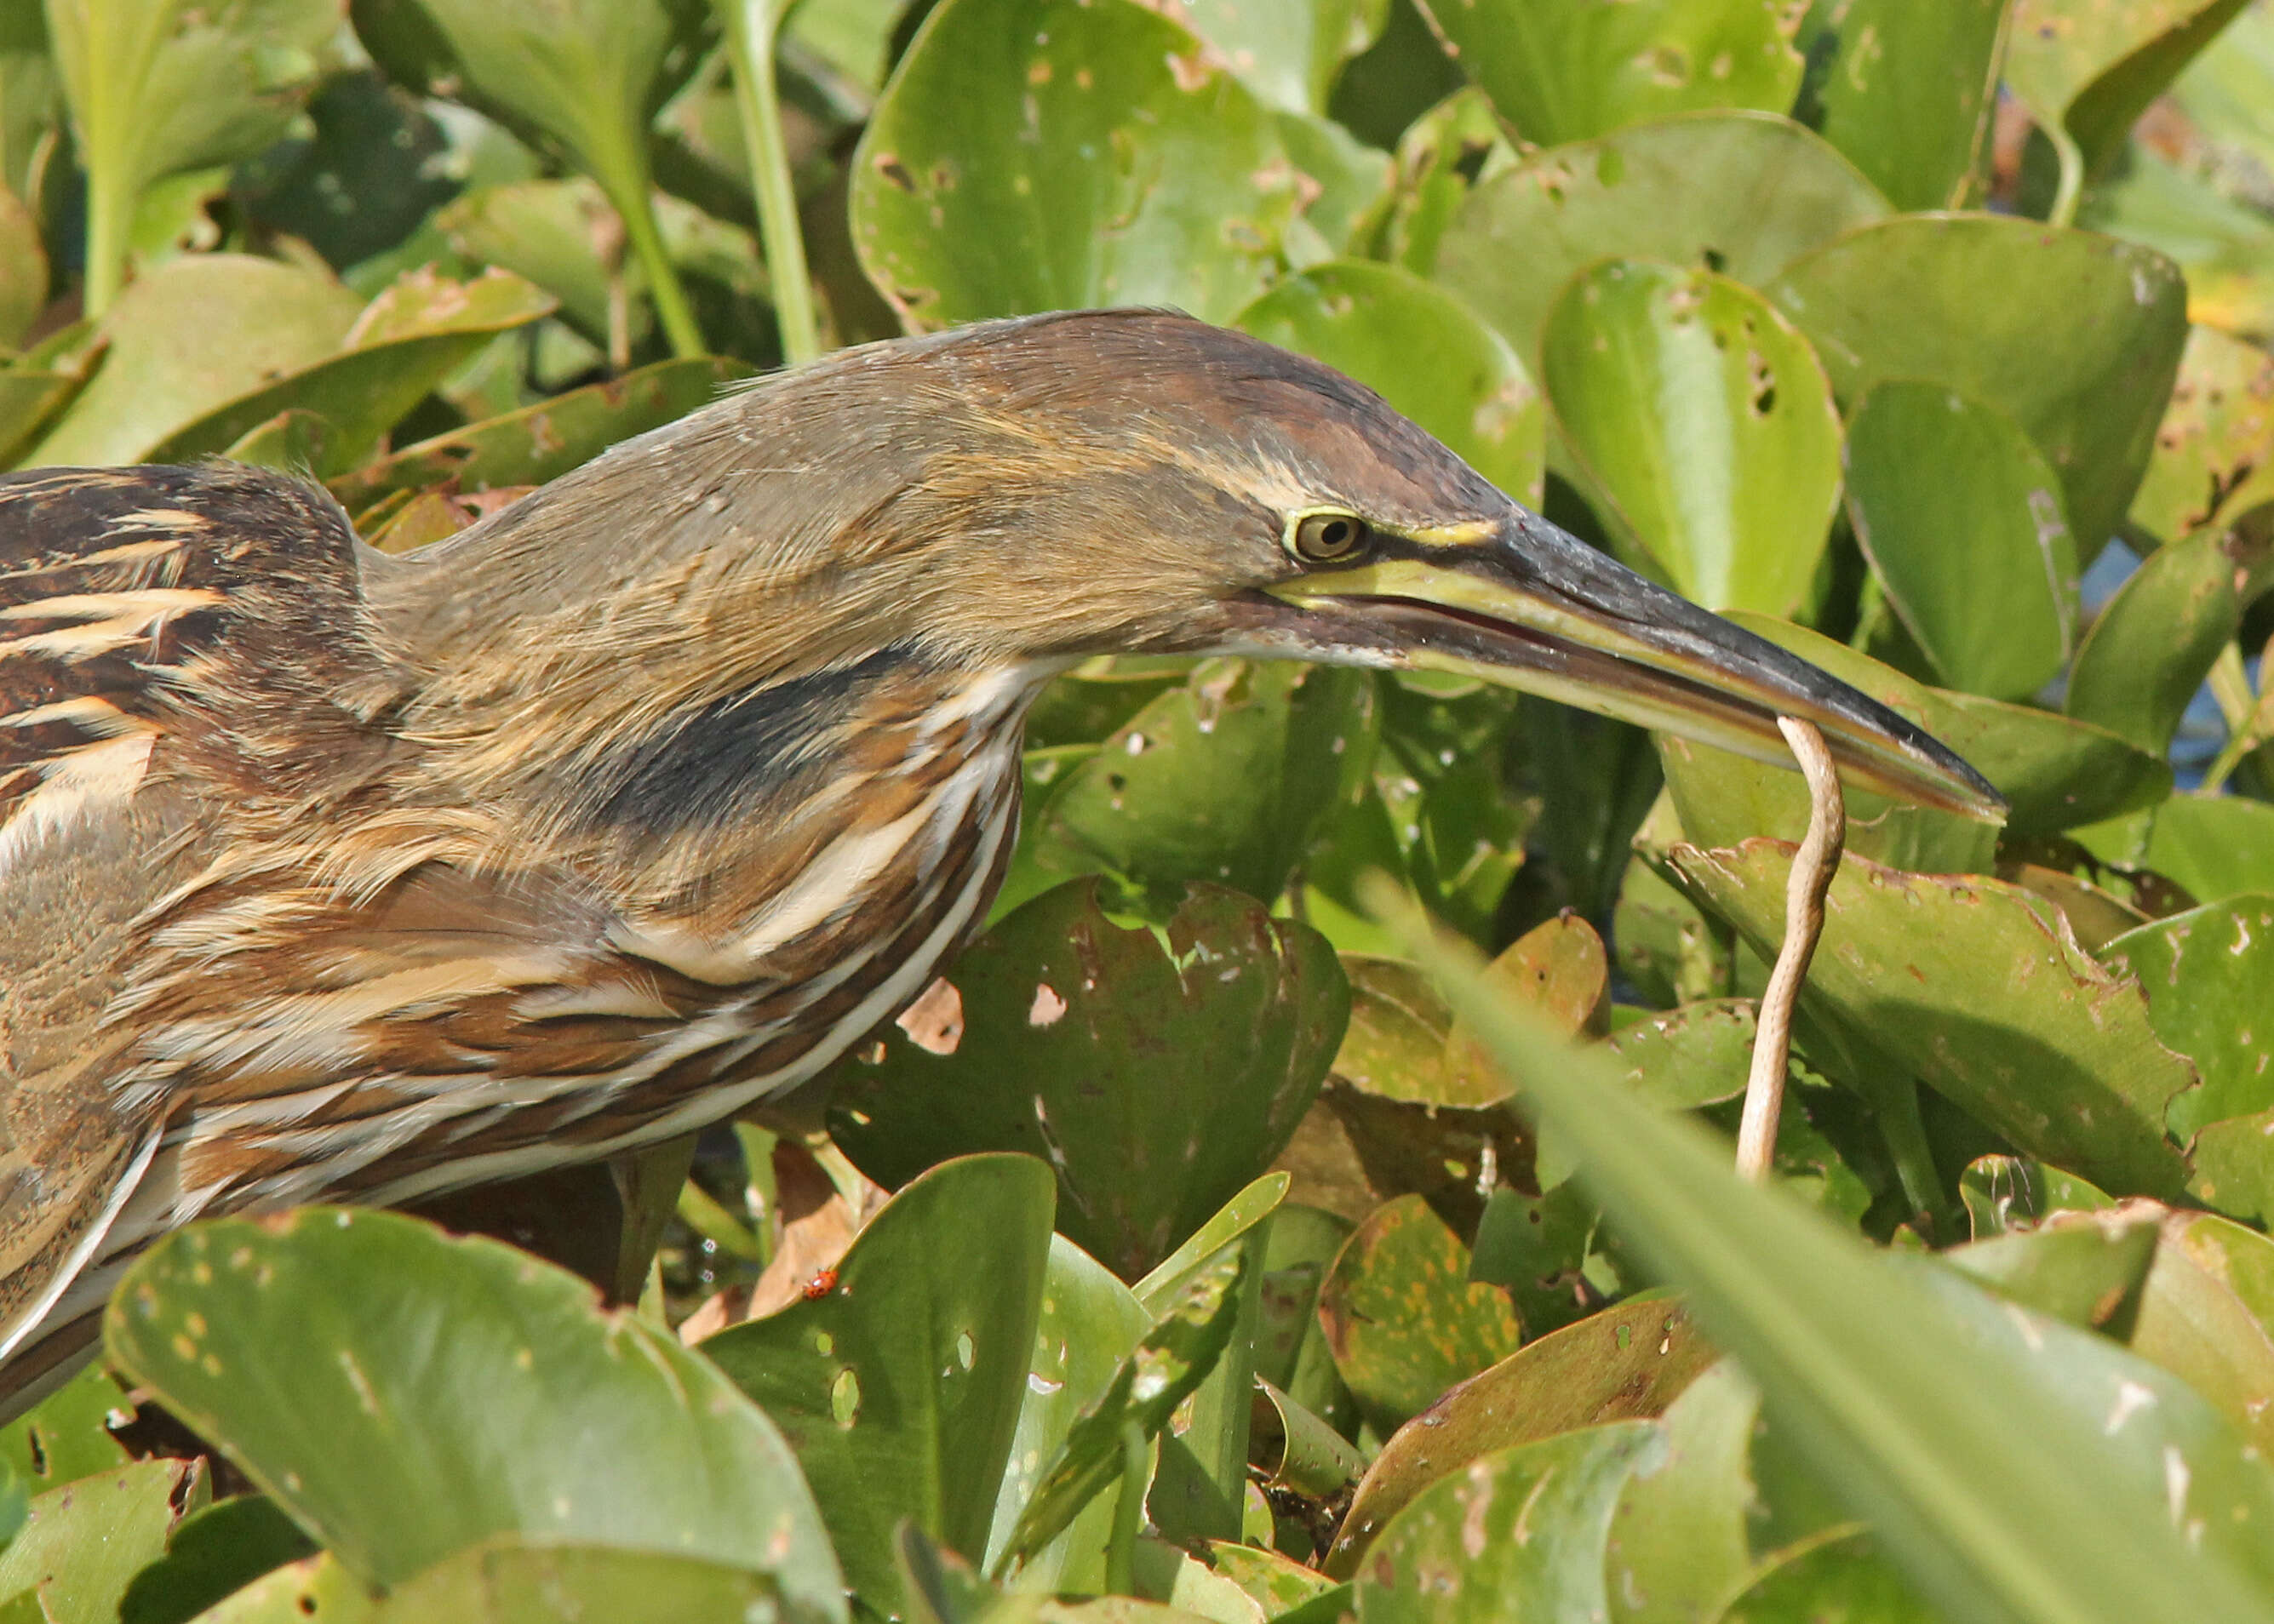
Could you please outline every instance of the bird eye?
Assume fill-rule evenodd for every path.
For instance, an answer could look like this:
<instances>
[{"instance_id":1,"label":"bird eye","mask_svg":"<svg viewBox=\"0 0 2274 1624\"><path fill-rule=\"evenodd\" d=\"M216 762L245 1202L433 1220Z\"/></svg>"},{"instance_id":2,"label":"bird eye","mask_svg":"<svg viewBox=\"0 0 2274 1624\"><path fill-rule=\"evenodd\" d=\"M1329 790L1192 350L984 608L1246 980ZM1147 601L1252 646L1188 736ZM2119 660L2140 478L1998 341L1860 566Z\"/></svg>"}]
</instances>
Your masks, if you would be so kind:
<instances>
[{"instance_id":1,"label":"bird eye","mask_svg":"<svg viewBox=\"0 0 2274 1624\"><path fill-rule=\"evenodd\" d=\"M1353 561L1369 547L1373 534L1364 522L1352 515L1341 513L1315 513L1302 516L1294 528L1290 539L1290 549L1299 560L1310 564L1344 563Z\"/></svg>"}]
</instances>

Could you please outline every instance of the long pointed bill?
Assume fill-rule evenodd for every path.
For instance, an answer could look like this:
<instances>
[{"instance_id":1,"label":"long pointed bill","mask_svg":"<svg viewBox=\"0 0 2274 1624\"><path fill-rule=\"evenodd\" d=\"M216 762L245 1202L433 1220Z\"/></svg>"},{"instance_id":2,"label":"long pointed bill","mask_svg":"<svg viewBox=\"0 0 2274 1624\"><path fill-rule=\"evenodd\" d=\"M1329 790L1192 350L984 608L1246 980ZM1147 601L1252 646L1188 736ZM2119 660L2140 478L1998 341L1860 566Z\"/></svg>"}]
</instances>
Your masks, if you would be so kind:
<instances>
[{"instance_id":1,"label":"long pointed bill","mask_svg":"<svg viewBox=\"0 0 2274 1624\"><path fill-rule=\"evenodd\" d=\"M2003 818L2004 799L1962 758L1903 717L1798 658L1641 577L1537 516L1517 508L1500 525L1443 545L1389 539L1365 566L1298 577L1270 590L1306 612L1304 635L1349 658L1473 674L1784 767L1794 763L1775 723L1780 715L1807 720L1818 726L1845 778L1874 792L1989 822Z\"/></svg>"}]
</instances>

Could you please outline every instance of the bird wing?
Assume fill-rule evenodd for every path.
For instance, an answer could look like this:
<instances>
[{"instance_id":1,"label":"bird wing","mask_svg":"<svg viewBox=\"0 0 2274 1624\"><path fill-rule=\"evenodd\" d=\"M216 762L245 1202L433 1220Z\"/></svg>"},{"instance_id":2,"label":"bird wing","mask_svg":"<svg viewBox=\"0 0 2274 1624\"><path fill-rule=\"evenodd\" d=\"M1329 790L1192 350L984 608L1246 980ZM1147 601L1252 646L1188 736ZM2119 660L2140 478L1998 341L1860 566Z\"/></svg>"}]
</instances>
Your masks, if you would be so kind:
<instances>
[{"instance_id":1,"label":"bird wing","mask_svg":"<svg viewBox=\"0 0 2274 1624\"><path fill-rule=\"evenodd\" d=\"M0 1358L36 1329L97 1249L159 1143L162 1101L124 1096L116 1085L129 1042L103 1019L130 974L143 914L210 857L241 799L290 795L294 780L367 733L333 697L379 663L356 629L358 605L353 530L320 491L264 471L212 463L202 467L44 470L0 478Z\"/></svg>"}]
</instances>

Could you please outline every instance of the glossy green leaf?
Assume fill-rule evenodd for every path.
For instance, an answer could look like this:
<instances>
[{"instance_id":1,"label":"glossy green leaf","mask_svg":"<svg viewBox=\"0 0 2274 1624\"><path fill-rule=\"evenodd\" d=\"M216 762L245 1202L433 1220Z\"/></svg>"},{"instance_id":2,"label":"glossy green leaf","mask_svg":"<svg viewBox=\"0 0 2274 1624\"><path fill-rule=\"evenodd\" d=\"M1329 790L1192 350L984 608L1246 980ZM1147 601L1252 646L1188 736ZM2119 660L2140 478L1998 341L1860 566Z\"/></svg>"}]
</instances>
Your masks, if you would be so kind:
<instances>
[{"instance_id":1,"label":"glossy green leaf","mask_svg":"<svg viewBox=\"0 0 2274 1624\"><path fill-rule=\"evenodd\" d=\"M1856 534L1894 609L1948 687L2000 698L2022 699L2033 695L2059 671L2071 651L2078 607L2078 560L2062 510L2059 477L2008 417L1937 385L1895 380L1876 385L1849 413L1845 455L1849 510Z\"/></svg>"},{"instance_id":2,"label":"glossy green leaf","mask_svg":"<svg viewBox=\"0 0 2274 1624\"><path fill-rule=\"evenodd\" d=\"M2144 856L2144 866L2171 878L2202 902L2219 901L2246 892L2274 892L2274 805L2239 797L2185 794L2173 797L2157 808Z\"/></svg>"},{"instance_id":3,"label":"glossy green leaf","mask_svg":"<svg viewBox=\"0 0 2274 1624\"><path fill-rule=\"evenodd\" d=\"M72 373L10 368L0 371L0 464L13 465L19 450L51 422L83 386L83 379Z\"/></svg>"},{"instance_id":4,"label":"glossy green leaf","mask_svg":"<svg viewBox=\"0 0 2274 1624\"><path fill-rule=\"evenodd\" d=\"M2015 0L2004 72L2010 86L2041 124L2064 125L2081 150L2087 170L2098 170L2117 153L2135 120L2248 0L2151 0L2142 4L2108 4L2082 0Z\"/></svg>"},{"instance_id":5,"label":"glossy green leaf","mask_svg":"<svg viewBox=\"0 0 2274 1624\"><path fill-rule=\"evenodd\" d=\"M1952 208L1968 201L1984 152L1994 108L2007 0L1964 0L1922 7L1902 0L1834 0L1812 6L1799 39L1810 67L1798 100L1799 115L1863 170L1901 209Z\"/></svg>"},{"instance_id":6,"label":"glossy green leaf","mask_svg":"<svg viewBox=\"0 0 2274 1624\"><path fill-rule=\"evenodd\" d=\"M2108 973L2048 925L2023 892L1994 879L1907 874L1850 856L1832 883L1826 927L1803 994L2025 1151L2121 1192L2172 1196L2184 1182L2181 1161L2163 1133L2166 1107L2195 1081L2192 1068L2156 1041L2139 988ZM1779 841L1750 840L1734 850L1676 849L1673 860L1686 885L1764 952L1773 952L1783 932L1784 885L1793 847Z\"/></svg>"},{"instance_id":7,"label":"glossy green leaf","mask_svg":"<svg viewBox=\"0 0 2274 1624\"><path fill-rule=\"evenodd\" d=\"M1315 1312L1320 1288L1327 1272L1354 1225L1348 1219L1315 1207L1291 1203L1279 1207L1272 1219L1266 1246L1255 1356L1257 1378L1283 1388L1295 1402L1339 1421L1347 1408L1347 1398L1338 1379Z\"/></svg>"},{"instance_id":8,"label":"glossy green leaf","mask_svg":"<svg viewBox=\"0 0 2274 1624\"><path fill-rule=\"evenodd\" d=\"M1971 1220L1973 1238L1981 1239L2017 1229L2030 1229L2049 1214L2062 1211L2104 1211L2116 1205L2106 1193L2074 1176L2024 1158L1993 1154L1975 1159L1960 1177L1961 1192Z\"/></svg>"},{"instance_id":9,"label":"glossy green leaf","mask_svg":"<svg viewBox=\"0 0 2274 1624\"><path fill-rule=\"evenodd\" d=\"M1437 0L1426 9L1465 68L1523 139L1542 146L1584 140L1647 119L1698 109L1750 108L1781 113L1789 107L1800 82L1802 62L1791 41L1802 13L1760 0L1647 0L1610 7L1579 0Z\"/></svg>"},{"instance_id":10,"label":"glossy green leaf","mask_svg":"<svg viewBox=\"0 0 2274 1624\"><path fill-rule=\"evenodd\" d=\"M1875 383L1900 377L1937 383L2010 416L2063 477L2066 511L2082 560L2093 558L2122 519L2147 462L2186 335L2185 287L2175 266L2155 252L2097 235L1985 214L1908 215L1859 228L1797 259L1771 283L1770 295L1812 341L1843 402L1858 402Z\"/></svg>"},{"instance_id":11,"label":"glossy green leaf","mask_svg":"<svg viewBox=\"0 0 2274 1624\"><path fill-rule=\"evenodd\" d=\"M852 1588L880 1611L899 1605L892 1538L905 1518L951 1548L975 1557L984 1553L998 1485L1010 1459L1034 1354L1044 1289L1055 1193L1047 1167L1033 1158L999 1154L957 1158L912 1181L864 1227L838 1267L835 1290L707 1338L701 1350L780 1425L815 1492Z\"/></svg>"},{"instance_id":12,"label":"glossy green leaf","mask_svg":"<svg viewBox=\"0 0 2274 1624\"><path fill-rule=\"evenodd\" d=\"M445 484L466 492L546 481L581 464L612 444L666 423L711 402L720 387L742 372L735 362L704 358L659 362L606 382L585 387L504 416L456 429L402 449L332 480L330 488L349 508L358 511L395 492Z\"/></svg>"},{"instance_id":13,"label":"glossy green leaf","mask_svg":"<svg viewBox=\"0 0 2274 1624\"><path fill-rule=\"evenodd\" d=\"M2163 802L2171 790L2171 771L2158 753L2144 749L2116 731L2025 705L1962 693L1944 692L1935 726L1937 735L1976 765L2009 800L2007 831L2014 835L2045 835Z\"/></svg>"},{"instance_id":14,"label":"glossy green leaf","mask_svg":"<svg viewBox=\"0 0 2274 1624\"><path fill-rule=\"evenodd\" d=\"M1254 1474L1267 1489L1282 1489L1322 1503L1330 1500L1355 1485L1365 1470L1365 1457L1332 1425L1268 1380L1257 1379L1251 1422L1250 1462Z\"/></svg>"},{"instance_id":15,"label":"glossy green leaf","mask_svg":"<svg viewBox=\"0 0 2274 1624\"><path fill-rule=\"evenodd\" d=\"M280 136L319 71L318 54L343 20L343 0L229 0L193 6L179 0L50 0L46 8L51 45L88 177L89 312L103 314L119 288L131 223L142 189L164 175L247 158Z\"/></svg>"},{"instance_id":16,"label":"glossy green leaf","mask_svg":"<svg viewBox=\"0 0 2274 1624\"><path fill-rule=\"evenodd\" d=\"M101 368L26 461L28 465L95 465L134 461L182 427L222 404L337 352L363 305L353 294L328 278L280 262L230 254L200 254L172 260L134 282L121 297L102 324L109 345Z\"/></svg>"},{"instance_id":17,"label":"glossy green leaf","mask_svg":"<svg viewBox=\"0 0 2274 1624\"><path fill-rule=\"evenodd\" d=\"M1133 1351L1121 1363L1104 1391L1073 1418L1058 1454L1049 1465L997 1560L997 1565L1019 1562L1049 1545L1121 1471L1123 1432L1133 1426L1148 1440L1159 1435L1179 1404L1200 1387L1224 1353L1239 1314L1247 1259L1246 1248L1228 1248L1191 1275Z\"/></svg>"},{"instance_id":18,"label":"glossy green leaf","mask_svg":"<svg viewBox=\"0 0 2274 1624\"><path fill-rule=\"evenodd\" d=\"M1131 1280L1159 1262L1271 1162L1311 1102L1344 1023L1347 992L1326 944L1297 922L1274 920L1254 900L1211 887L1195 887L1163 933L1114 924L1099 907L1094 884L1077 883L1028 903L960 956L946 978L960 1004L960 1035L952 1039L888 1030L880 1062L853 1058L838 1067L831 1131L848 1156L879 1183L894 1187L942 1158L970 1150L1017 1149L1047 1158L1059 1179L1058 1225L1082 1248Z\"/></svg>"},{"instance_id":19,"label":"glossy green leaf","mask_svg":"<svg viewBox=\"0 0 2274 1624\"><path fill-rule=\"evenodd\" d=\"M1185 9L1193 29L1227 58L1242 81L1267 103L1292 111L1323 115L1331 87L1344 62L1370 46L1382 31L1389 5L1382 0L1197 0Z\"/></svg>"},{"instance_id":20,"label":"glossy green leaf","mask_svg":"<svg viewBox=\"0 0 2274 1624\"><path fill-rule=\"evenodd\" d=\"M1718 1616L1721 1624L1813 1624L1819 1620L1834 1617L1849 1624L1939 1624L1944 1615L1921 1603L1916 1592L1868 1534L1838 1528L1790 1549L1735 1598Z\"/></svg>"},{"instance_id":21,"label":"glossy green leaf","mask_svg":"<svg viewBox=\"0 0 2274 1624\"><path fill-rule=\"evenodd\" d=\"M1812 581L1839 497L1841 429L1824 373L1802 335L1760 297L1728 277L1639 261L1612 261L1580 274L1554 304L1542 331L1542 376L1562 430L1590 482L1613 502L1620 519L1683 594L1710 607L1789 612Z\"/></svg>"},{"instance_id":22,"label":"glossy green leaf","mask_svg":"<svg viewBox=\"0 0 2274 1624\"><path fill-rule=\"evenodd\" d=\"M1598 1236L1599 1213L1567 1178L1539 1196L1527 1196L1505 1184L1493 1190L1479 1219L1469 1272L1471 1282L1504 1287L1528 1338L1535 1339L1582 1319L1600 1296L1585 1274ZM1535 1181L1546 1177L1535 1168Z\"/></svg>"},{"instance_id":23,"label":"glossy green leaf","mask_svg":"<svg viewBox=\"0 0 2274 1624\"><path fill-rule=\"evenodd\" d=\"M493 267L463 285L425 271L412 273L386 290L358 319L343 352L305 366L272 384L221 405L171 432L142 454L142 460L178 463L223 450L283 410L313 411L335 427L318 474L339 472L368 456L385 434L450 372L498 335L534 321L554 308L552 297L518 276Z\"/></svg>"},{"instance_id":24,"label":"glossy green leaf","mask_svg":"<svg viewBox=\"0 0 2274 1624\"><path fill-rule=\"evenodd\" d=\"M132 1410L115 1380L97 1364L86 1367L0 1432L0 1456L34 1492L124 1466L130 1457L105 1425L110 1415L130 1416Z\"/></svg>"},{"instance_id":25,"label":"glossy green leaf","mask_svg":"<svg viewBox=\"0 0 2274 1624\"><path fill-rule=\"evenodd\" d=\"M1536 506L1545 467L1545 409L1525 366L1510 343L1452 297L1397 267L1358 260L1332 260L1288 277L1238 316L1233 323L1258 338L1306 354L1374 388L1506 492Z\"/></svg>"},{"instance_id":26,"label":"glossy green leaf","mask_svg":"<svg viewBox=\"0 0 2274 1624\"><path fill-rule=\"evenodd\" d=\"M1575 1620L1607 1617L1604 1553L1619 1493L1636 1470L1657 1457L1665 1445L1656 1426L1628 1420L1576 1431L1478 1458L1461 1473L1426 1489L1382 1530L1356 1580L1358 1604L1368 1624L1464 1624L1515 1617Z\"/></svg>"},{"instance_id":27,"label":"glossy green leaf","mask_svg":"<svg viewBox=\"0 0 2274 1624\"><path fill-rule=\"evenodd\" d=\"M1517 1351L1523 1330L1507 1293L1495 1286L1471 1283L1469 1250L1419 1196L1404 1196L1382 1206L1352 1232L1321 1284L1317 1311L1337 1366L1367 1421L1385 1435L1433 1403L1449 1388Z\"/></svg>"},{"instance_id":28,"label":"glossy green leaf","mask_svg":"<svg viewBox=\"0 0 2274 1624\"><path fill-rule=\"evenodd\" d=\"M1292 1182L1285 1173L1276 1171L1262 1174L1242 1189L1180 1243L1176 1250L1132 1285L1133 1294L1149 1315L1165 1313L1193 1279L1221 1253L1266 1224L1282 1207Z\"/></svg>"},{"instance_id":29,"label":"glossy green leaf","mask_svg":"<svg viewBox=\"0 0 2274 1624\"><path fill-rule=\"evenodd\" d=\"M2158 430L2154 455L2130 509L2133 521L2166 541L2175 541L2224 517L2237 515L2263 500L2274 500L2274 354L2210 326L2191 327L2173 390Z\"/></svg>"},{"instance_id":30,"label":"glossy green leaf","mask_svg":"<svg viewBox=\"0 0 2274 1624\"><path fill-rule=\"evenodd\" d=\"M1081 1411L1100 1399L1154 1320L1129 1288L1061 1235L1051 1236L1035 1346L1020 1405L1017 1426L995 1502L983 1561L990 1566L1006 1547L1017 1522ZM1104 1550L1111 1528L1111 1497L1095 1499L1063 1531L1029 1556L1020 1570L1020 1589L1076 1593L1102 1589L1105 1581Z\"/></svg>"},{"instance_id":31,"label":"glossy green leaf","mask_svg":"<svg viewBox=\"0 0 2274 1624\"><path fill-rule=\"evenodd\" d=\"M1515 162L1515 153L1488 100L1472 86L1465 85L1425 110L1397 136L1392 194L1382 230L1388 259L1426 277L1434 272L1442 237L1470 192ZM1529 361L1531 347L1521 335L1510 337ZM1393 17L1414 15L1410 6L1392 8Z\"/></svg>"},{"instance_id":32,"label":"glossy green leaf","mask_svg":"<svg viewBox=\"0 0 2274 1624\"><path fill-rule=\"evenodd\" d=\"M246 1585L277 1568L313 1556L315 1548L305 1532L265 1495L242 1495L221 1501L179 1521L170 1532L163 1556L137 1572L118 1604L118 1624L183 1624Z\"/></svg>"},{"instance_id":33,"label":"glossy green leaf","mask_svg":"<svg viewBox=\"0 0 2274 1624\"><path fill-rule=\"evenodd\" d=\"M1624 1067L1624 1080L1638 1096L1670 1109L1694 1109L1732 1098L1743 1093L1758 1026L1756 1001L1731 998L1698 1002L1645 1018L1616 1032L1608 1042L1608 1052Z\"/></svg>"},{"instance_id":34,"label":"glossy green leaf","mask_svg":"<svg viewBox=\"0 0 2274 1624\"><path fill-rule=\"evenodd\" d=\"M2063 704L2068 714L2100 725L2155 754L2166 752L2186 709L2220 652L2234 634L2241 607L2235 587L2236 571L2218 534L2207 532L2159 549L2147 559L2100 610L2079 649Z\"/></svg>"},{"instance_id":35,"label":"glossy green leaf","mask_svg":"<svg viewBox=\"0 0 2274 1624\"><path fill-rule=\"evenodd\" d=\"M1395 1434L1384 1446L1361 1482L1323 1567L1332 1577L1356 1575L1372 1543L1399 1512L1426 1489L1485 1455L1597 1423L1660 1415L1718 1357L1681 1307L1660 1297L1648 1295L1630 1299L1535 1342L1485 1372Z\"/></svg>"},{"instance_id":36,"label":"glossy green leaf","mask_svg":"<svg viewBox=\"0 0 2274 1624\"><path fill-rule=\"evenodd\" d=\"M1174 304L1208 320L1224 320L1264 290L1281 238L1298 212L1297 176L1269 111L1182 26L1130 0L1102 0L1069 11L1043 0L948 0L931 12L877 106L854 162L851 234L869 275L911 328L929 329L990 316L1092 305Z\"/></svg>"},{"instance_id":37,"label":"glossy green leaf","mask_svg":"<svg viewBox=\"0 0 2274 1624\"><path fill-rule=\"evenodd\" d=\"M360 1577L397 1583L443 1557L501 1531L693 1555L776 1573L794 1604L842 1620L841 1581L810 1497L779 1432L714 1368L634 1314L602 1312L591 1289L576 1277L486 1238L458 1239L398 1214L306 1207L275 1221L222 1220L172 1232L143 1253L113 1297L104 1324L108 1357L230 1458Z\"/></svg>"},{"instance_id":38,"label":"glossy green leaf","mask_svg":"<svg viewBox=\"0 0 2274 1624\"><path fill-rule=\"evenodd\" d=\"M2197 1488L2186 1503L2210 1523L2242 1506L2251 1519L2267 1468L2247 1461L2200 1400L2187 1407L2184 1387L2097 1336L2046 1320L2028 1321L1942 1270L1901 1270L1775 1193L1733 1179L1724 1147L1628 1099L1604 1063L1530 1033L1460 973L1448 990L1523 1083L1544 1116L1572 1138L1586 1176L1630 1242L1684 1289L1759 1384L1773 1423L1886 1542L1911 1581L1954 1619L2109 1620L2178 1615L2238 1620L2263 1614L2274 1589L2236 1562L2225 1529L2196 1547L2169 1520L2163 1447L2179 1443ZM2125 1380L2149 1386L2156 1399L2112 1434L2107 1425Z\"/></svg>"},{"instance_id":39,"label":"glossy green leaf","mask_svg":"<svg viewBox=\"0 0 2274 1624\"><path fill-rule=\"evenodd\" d=\"M2210 1402L2263 1455L2274 1437L2274 1242L2257 1231L2214 1214L2177 1212L2165 1218L2162 1237L2127 1341L2133 1351L2185 1380L2193 1391Z\"/></svg>"},{"instance_id":40,"label":"glossy green leaf","mask_svg":"<svg viewBox=\"0 0 2274 1624\"><path fill-rule=\"evenodd\" d=\"M2205 1124L2274 1108L2274 895L2245 893L2147 924L2114 940L2102 951L2105 961L2137 978L2148 996L2150 1021L2160 1042L2192 1061L2203 1085L2175 1101L2169 1125L2183 1140Z\"/></svg>"},{"instance_id":41,"label":"glossy green leaf","mask_svg":"<svg viewBox=\"0 0 2274 1624\"><path fill-rule=\"evenodd\" d=\"M1759 1394L1736 1365L1724 1361L1702 1373L1668 1407L1660 1425L1664 1447L1639 1462L1623 1489L1611 1522L1607 1554L1608 1615L1618 1624L1683 1624L1716 1616L1714 1610L1754 1566L1749 1534L1757 1492L1749 1466L1759 1412Z\"/></svg>"},{"instance_id":42,"label":"glossy green leaf","mask_svg":"<svg viewBox=\"0 0 2274 1624\"><path fill-rule=\"evenodd\" d=\"M32 1500L26 1525L0 1554L0 1605L18 1605L17 1598L36 1590L38 1605L25 1616L59 1624L108 1624L118 1617L119 1602L138 1571L163 1554L169 1532L181 1516L201 1508L210 1499L209 1485L199 1463L155 1458L131 1464L48 1491Z\"/></svg>"},{"instance_id":43,"label":"glossy green leaf","mask_svg":"<svg viewBox=\"0 0 2274 1624\"><path fill-rule=\"evenodd\" d=\"M1661 119L1531 154L1470 190L1434 247L1434 276L1506 335L1537 375L1541 327L1557 296L1576 273L1604 257L1646 259L1715 269L1747 284L1763 284L1798 255L1853 228L1886 216L1887 203L1855 168L1818 137L1781 117L1743 112L1706 112Z\"/></svg>"},{"instance_id":44,"label":"glossy green leaf","mask_svg":"<svg viewBox=\"0 0 2274 1624\"><path fill-rule=\"evenodd\" d=\"M2102 1332L2121 1341L2129 1337L2158 1247L2157 1217L2150 1213L2097 1214L2082 1221L1977 1240L1938 1254L1944 1262L2007 1299L2071 1325Z\"/></svg>"}]
</instances>

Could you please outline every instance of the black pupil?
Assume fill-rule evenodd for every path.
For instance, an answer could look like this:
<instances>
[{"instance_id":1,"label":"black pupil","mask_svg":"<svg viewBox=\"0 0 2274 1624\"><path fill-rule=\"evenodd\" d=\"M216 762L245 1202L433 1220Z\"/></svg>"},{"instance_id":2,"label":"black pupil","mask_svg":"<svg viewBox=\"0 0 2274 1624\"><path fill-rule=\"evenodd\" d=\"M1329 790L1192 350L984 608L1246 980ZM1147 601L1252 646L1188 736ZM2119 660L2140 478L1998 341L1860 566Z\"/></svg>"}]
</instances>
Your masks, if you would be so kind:
<instances>
[{"instance_id":1,"label":"black pupil","mask_svg":"<svg viewBox=\"0 0 2274 1624\"><path fill-rule=\"evenodd\" d=\"M1324 549L1329 552L1340 551L1350 538L1352 528L1349 521L1338 519L1329 522L1319 530L1319 540Z\"/></svg>"}]
</instances>

